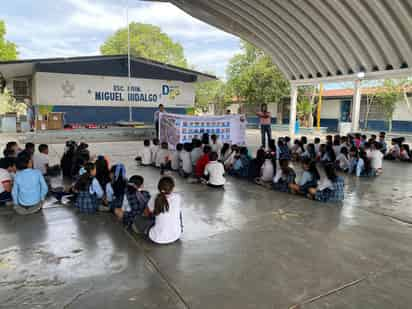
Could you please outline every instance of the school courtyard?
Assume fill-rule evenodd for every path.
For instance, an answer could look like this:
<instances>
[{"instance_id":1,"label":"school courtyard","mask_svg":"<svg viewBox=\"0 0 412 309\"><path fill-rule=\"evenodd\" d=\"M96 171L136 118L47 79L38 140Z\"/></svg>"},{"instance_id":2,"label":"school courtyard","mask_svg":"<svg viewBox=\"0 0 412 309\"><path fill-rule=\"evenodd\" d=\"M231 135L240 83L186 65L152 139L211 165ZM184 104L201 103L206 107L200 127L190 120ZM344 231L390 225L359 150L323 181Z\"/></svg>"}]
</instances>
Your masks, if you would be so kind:
<instances>
[{"instance_id":1,"label":"school courtyard","mask_svg":"<svg viewBox=\"0 0 412 309\"><path fill-rule=\"evenodd\" d=\"M410 208L412 197L412 164L384 162L384 175L375 179L357 179L346 176L346 198L342 205L319 204L299 197L272 191L244 181L229 178L225 191L214 191L202 185L189 184L177 176L177 189L184 198L184 236L178 243L166 246L153 245L127 233L111 214L80 215L72 208L60 205L48 205L42 213L26 217L18 217L8 209L0 209L0 308L117 308L311 308L406 308L412 301L412 212ZM145 177L147 189L154 194L159 176L159 170L136 167L133 160L141 143L132 142L90 144L91 153L109 155L111 163L124 162L129 176L138 173ZM63 150L63 145L51 145L51 155L56 163ZM255 134L248 137L252 144L256 141Z\"/></svg>"}]
</instances>

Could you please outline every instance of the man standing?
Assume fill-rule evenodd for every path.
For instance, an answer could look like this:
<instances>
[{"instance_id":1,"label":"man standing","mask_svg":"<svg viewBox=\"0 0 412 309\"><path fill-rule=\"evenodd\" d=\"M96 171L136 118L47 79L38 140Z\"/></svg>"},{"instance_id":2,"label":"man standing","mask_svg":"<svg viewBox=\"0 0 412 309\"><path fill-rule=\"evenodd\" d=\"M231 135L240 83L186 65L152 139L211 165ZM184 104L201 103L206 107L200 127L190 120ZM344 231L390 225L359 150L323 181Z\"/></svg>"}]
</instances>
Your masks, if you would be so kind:
<instances>
[{"instance_id":1,"label":"man standing","mask_svg":"<svg viewBox=\"0 0 412 309\"><path fill-rule=\"evenodd\" d=\"M163 103L158 106L158 110L154 113L154 123L156 130L156 136L158 139L159 135L159 113L163 113L165 111Z\"/></svg>"},{"instance_id":2,"label":"man standing","mask_svg":"<svg viewBox=\"0 0 412 309\"><path fill-rule=\"evenodd\" d=\"M259 117L259 121L261 129L261 139L262 147L266 149L266 142L265 135L267 135L268 140L268 144L271 139L271 114L267 109L267 104L262 104L261 107L261 111L255 114Z\"/></svg>"},{"instance_id":3,"label":"man standing","mask_svg":"<svg viewBox=\"0 0 412 309\"><path fill-rule=\"evenodd\" d=\"M35 126L35 110L30 98L25 98L24 101L26 108L27 121L29 122L30 127L30 131L33 131Z\"/></svg>"}]
</instances>

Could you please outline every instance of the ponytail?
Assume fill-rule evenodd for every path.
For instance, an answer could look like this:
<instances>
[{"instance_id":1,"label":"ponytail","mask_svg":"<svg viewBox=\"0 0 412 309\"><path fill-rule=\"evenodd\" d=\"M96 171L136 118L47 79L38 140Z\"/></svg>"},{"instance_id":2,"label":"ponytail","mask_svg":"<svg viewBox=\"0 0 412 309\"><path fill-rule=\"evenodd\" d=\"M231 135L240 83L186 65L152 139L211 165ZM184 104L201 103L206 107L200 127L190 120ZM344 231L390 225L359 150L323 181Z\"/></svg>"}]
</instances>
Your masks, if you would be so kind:
<instances>
[{"instance_id":1,"label":"ponytail","mask_svg":"<svg viewBox=\"0 0 412 309\"><path fill-rule=\"evenodd\" d=\"M175 185L174 181L172 177L167 176L162 178L161 178L158 185L158 189L160 193L156 196L154 204L154 215L156 216L162 213L170 211L169 210L169 203L167 199L167 195L171 194L173 191Z\"/></svg>"}]
</instances>

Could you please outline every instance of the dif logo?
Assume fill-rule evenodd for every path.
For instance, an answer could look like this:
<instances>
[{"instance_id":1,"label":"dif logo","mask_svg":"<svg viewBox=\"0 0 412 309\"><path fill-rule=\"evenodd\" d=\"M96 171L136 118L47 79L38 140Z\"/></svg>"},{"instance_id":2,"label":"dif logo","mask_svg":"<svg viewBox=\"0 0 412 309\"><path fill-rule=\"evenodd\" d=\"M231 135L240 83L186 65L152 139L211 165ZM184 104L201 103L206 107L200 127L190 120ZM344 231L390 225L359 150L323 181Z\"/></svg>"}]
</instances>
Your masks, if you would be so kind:
<instances>
[{"instance_id":1,"label":"dif logo","mask_svg":"<svg viewBox=\"0 0 412 309\"><path fill-rule=\"evenodd\" d=\"M170 96L168 97L173 100L174 99L181 94L180 91L179 86L175 86L163 85L162 88L162 95L166 96Z\"/></svg>"}]
</instances>

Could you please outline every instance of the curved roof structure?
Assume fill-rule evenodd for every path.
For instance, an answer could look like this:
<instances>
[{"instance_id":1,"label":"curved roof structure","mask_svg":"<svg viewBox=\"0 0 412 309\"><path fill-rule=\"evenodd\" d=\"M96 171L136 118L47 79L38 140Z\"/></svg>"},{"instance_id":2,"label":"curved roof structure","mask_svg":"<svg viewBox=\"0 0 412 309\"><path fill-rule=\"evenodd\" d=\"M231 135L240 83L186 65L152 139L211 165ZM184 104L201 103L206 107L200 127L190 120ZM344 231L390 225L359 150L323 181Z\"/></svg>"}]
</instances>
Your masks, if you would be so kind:
<instances>
[{"instance_id":1,"label":"curved roof structure","mask_svg":"<svg viewBox=\"0 0 412 309\"><path fill-rule=\"evenodd\" d=\"M228 32L236 35L256 45L272 55L273 60L286 77L297 82L334 79L341 77L355 77L357 72L365 72L365 77L378 75L375 73L412 75L412 0L171 0L170 2L195 17Z\"/></svg>"}]
</instances>

